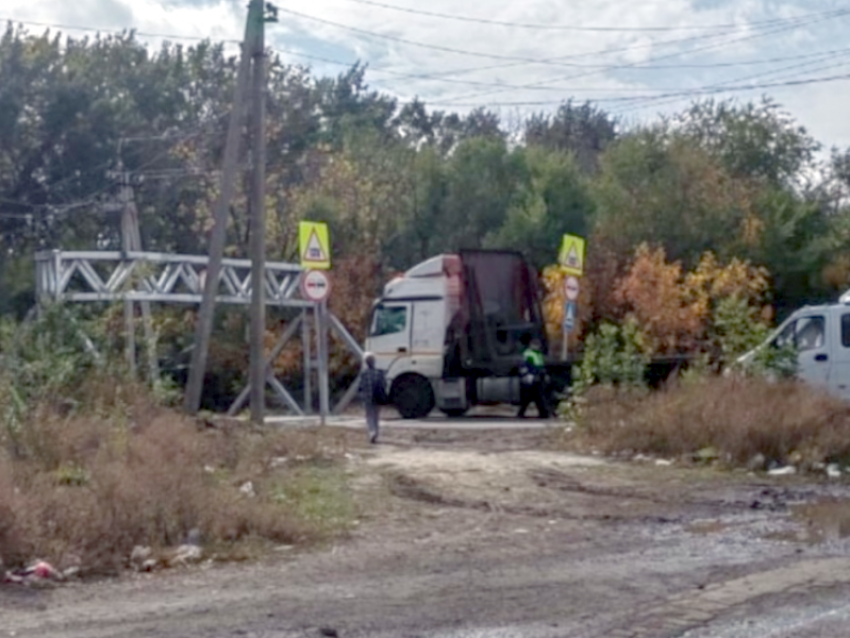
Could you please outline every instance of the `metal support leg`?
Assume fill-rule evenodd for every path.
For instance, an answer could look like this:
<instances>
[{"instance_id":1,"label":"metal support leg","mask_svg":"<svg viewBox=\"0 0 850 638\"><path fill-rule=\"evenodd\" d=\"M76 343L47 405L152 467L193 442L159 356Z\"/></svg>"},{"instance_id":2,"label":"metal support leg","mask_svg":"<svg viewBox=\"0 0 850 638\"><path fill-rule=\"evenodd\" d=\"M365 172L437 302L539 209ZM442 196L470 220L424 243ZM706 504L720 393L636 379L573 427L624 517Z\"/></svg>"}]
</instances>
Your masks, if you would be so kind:
<instances>
[{"instance_id":1,"label":"metal support leg","mask_svg":"<svg viewBox=\"0 0 850 638\"><path fill-rule=\"evenodd\" d=\"M129 371L132 377L136 378L136 351L135 336L134 303L131 301L124 301L125 327L125 356Z\"/></svg>"},{"instance_id":2,"label":"metal support leg","mask_svg":"<svg viewBox=\"0 0 850 638\"><path fill-rule=\"evenodd\" d=\"M340 336L349 349L356 355L358 361L362 362L363 351L357 342L335 315L329 313L329 319L330 325ZM356 397L359 390L359 377L354 381L340 400L333 410L333 414L338 415L344 411Z\"/></svg>"},{"instance_id":3,"label":"metal support leg","mask_svg":"<svg viewBox=\"0 0 850 638\"><path fill-rule=\"evenodd\" d=\"M327 306L325 301L316 305L317 329L317 336L319 368L319 391L320 407L321 425L326 425L326 419L330 412L329 405L329 368L328 345L328 335Z\"/></svg>"},{"instance_id":4,"label":"metal support leg","mask_svg":"<svg viewBox=\"0 0 850 638\"><path fill-rule=\"evenodd\" d=\"M140 303L142 311L144 333L148 364L148 368L149 380L152 386L160 381L160 376L157 351L157 340L153 325L150 302L144 301Z\"/></svg>"},{"instance_id":5,"label":"metal support leg","mask_svg":"<svg viewBox=\"0 0 850 638\"><path fill-rule=\"evenodd\" d=\"M309 312L307 309L302 314L302 332L303 354L303 370L304 380L303 384L304 396L304 412L308 415L312 414L313 410L312 375L312 362L313 352Z\"/></svg>"},{"instance_id":6,"label":"metal support leg","mask_svg":"<svg viewBox=\"0 0 850 638\"><path fill-rule=\"evenodd\" d=\"M267 370L267 378L275 378L271 371L271 365L284 349L287 343L296 333L302 322L302 316L297 316L290 324L279 339L266 362ZM235 416L244 406L250 395L250 383L242 391L228 411L228 416ZM289 399L284 398L275 386L269 381L273 388L284 401L299 416L304 414L293 400L290 404L291 396L284 389L284 393ZM273 380L282 388L284 387L275 379Z\"/></svg>"}]
</instances>

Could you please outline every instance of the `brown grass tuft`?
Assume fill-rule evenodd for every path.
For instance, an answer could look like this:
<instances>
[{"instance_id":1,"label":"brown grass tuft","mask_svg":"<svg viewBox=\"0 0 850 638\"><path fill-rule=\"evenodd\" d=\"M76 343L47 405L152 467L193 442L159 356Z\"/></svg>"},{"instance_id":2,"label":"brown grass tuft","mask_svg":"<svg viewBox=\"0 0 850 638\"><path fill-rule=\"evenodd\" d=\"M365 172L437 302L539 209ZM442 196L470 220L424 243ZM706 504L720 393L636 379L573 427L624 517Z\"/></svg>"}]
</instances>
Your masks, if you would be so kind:
<instances>
[{"instance_id":1,"label":"brown grass tuft","mask_svg":"<svg viewBox=\"0 0 850 638\"><path fill-rule=\"evenodd\" d=\"M345 528L354 515L345 486L339 483L334 461L344 453L344 440L319 432L259 431L248 426L209 428L183 416L155 406L143 393L129 398L114 388L101 387L94 393L102 399L67 417L49 405L36 410L23 426L14 445L0 446L0 558L8 568L40 557L61 568L79 563L86 574L115 572L125 566L134 545L150 546L156 552L185 543L189 531L198 529L203 543L226 554L235 544L261 541L291 544L318 541ZM280 486L297 479L307 466L315 471L313 489L294 499L280 498ZM239 490L248 480L254 485L254 497Z\"/></svg>"},{"instance_id":2,"label":"brown grass tuft","mask_svg":"<svg viewBox=\"0 0 850 638\"><path fill-rule=\"evenodd\" d=\"M619 393L615 391L600 389L589 399L576 435L577 440L610 453L630 451L666 457L690 457L699 451L713 448L720 460L735 465L745 465L758 454L778 463L795 462L804 466L819 463L850 461L850 404L796 382L770 383L761 379L711 378L694 383L677 385L652 394Z\"/></svg>"}]
</instances>

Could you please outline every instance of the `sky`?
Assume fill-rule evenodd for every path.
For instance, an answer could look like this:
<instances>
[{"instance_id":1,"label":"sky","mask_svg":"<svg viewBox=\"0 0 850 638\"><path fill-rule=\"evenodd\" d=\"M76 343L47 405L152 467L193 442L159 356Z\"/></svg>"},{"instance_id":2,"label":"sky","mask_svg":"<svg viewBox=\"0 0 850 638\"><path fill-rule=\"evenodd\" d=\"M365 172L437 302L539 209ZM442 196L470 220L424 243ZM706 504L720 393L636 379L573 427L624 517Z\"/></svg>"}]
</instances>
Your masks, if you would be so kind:
<instances>
[{"instance_id":1,"label":"sky","mask_svg":"<svg viewBox=\"0 0 850 638\"><path fill-rule=\"evenodd\" d=\"M444 0L288 0L279 3L279 23L267 25L267 42L285 61L310 66L315 75L336 75L358 60L369 65L368 85L406 101L417 97L438 110L464 112L481 105L499 112L508 124L532 112L554 110L563 100L591 101L632 125L681 111L697 97L733 97L746 102L769 94L825 147L850 147L850 43L844 37L850 27L850 0L468 0L464 4ZM66 27L87 27L109 32L132 28L147 34L237 41L243 34L247 0L3 0L0 20L14 20L38 34L48 25L64 25L66 34L81 34ZM142 36L157 47L161 38Z\"/></svg>"}]
</instances>

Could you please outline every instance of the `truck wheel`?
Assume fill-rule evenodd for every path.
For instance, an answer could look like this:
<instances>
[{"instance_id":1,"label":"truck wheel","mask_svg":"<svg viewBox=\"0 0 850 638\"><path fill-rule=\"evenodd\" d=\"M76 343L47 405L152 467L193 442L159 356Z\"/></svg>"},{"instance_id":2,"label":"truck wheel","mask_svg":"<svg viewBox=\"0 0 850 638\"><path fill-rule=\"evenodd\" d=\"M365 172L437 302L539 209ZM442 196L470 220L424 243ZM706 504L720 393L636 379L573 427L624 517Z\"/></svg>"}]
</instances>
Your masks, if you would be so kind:
<instances>
[{"instance_id":1,"label":"truck wheel","mask_svg":"<svg viewBox=\"0 0 850 638\"><path fill-rule=\"evenodd\" d=\"M442 411L447 417L454 418L458 418L464 416L468 410L467 408L455 408L453 409L442 409Z\"/></svg>"},{"instance_id":2,"label":"truck wheel","mask_svg":"<svg viewBox=\"0 0 850 638\"><path fill-rule=\"evenodd\" d=\"M408 419L424 418L432 411L435 405L435 398L430 382L425 378L416 374L410 374L401 377L393 383L391 394L391 401L403 418Z\"/></svg>"}]
</instances>

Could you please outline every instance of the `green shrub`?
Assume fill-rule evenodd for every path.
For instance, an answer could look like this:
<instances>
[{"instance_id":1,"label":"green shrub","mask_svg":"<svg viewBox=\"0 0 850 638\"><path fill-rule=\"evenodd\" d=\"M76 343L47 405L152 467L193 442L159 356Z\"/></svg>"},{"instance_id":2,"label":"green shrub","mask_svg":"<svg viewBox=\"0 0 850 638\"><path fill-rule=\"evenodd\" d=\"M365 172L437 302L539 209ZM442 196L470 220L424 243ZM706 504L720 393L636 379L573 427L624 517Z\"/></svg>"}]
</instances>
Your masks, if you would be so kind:
<instances>
[{"instance_id":1,"label":"green shrub","mask_svg":"<svg viewBox=\"0 0 850 638\"><path fill-rule=\"evenodd\" d=\"M645 350L645 340L636 322L629 321L621 326L607 323L603 324L597 333L591 335L585 340L584 354L577 389L586 388L594 384L636 386L644 386L647 367L650 359Z\"/></svg>"}]
</instances>

